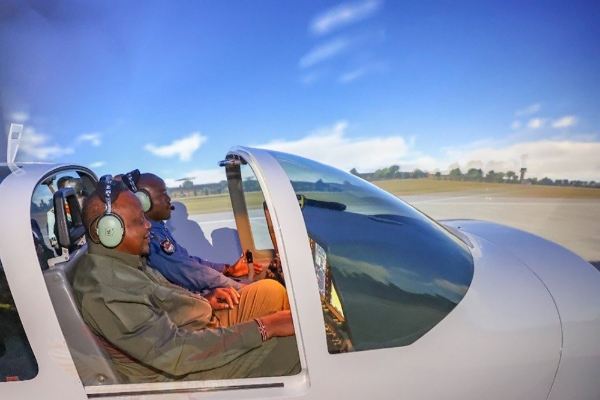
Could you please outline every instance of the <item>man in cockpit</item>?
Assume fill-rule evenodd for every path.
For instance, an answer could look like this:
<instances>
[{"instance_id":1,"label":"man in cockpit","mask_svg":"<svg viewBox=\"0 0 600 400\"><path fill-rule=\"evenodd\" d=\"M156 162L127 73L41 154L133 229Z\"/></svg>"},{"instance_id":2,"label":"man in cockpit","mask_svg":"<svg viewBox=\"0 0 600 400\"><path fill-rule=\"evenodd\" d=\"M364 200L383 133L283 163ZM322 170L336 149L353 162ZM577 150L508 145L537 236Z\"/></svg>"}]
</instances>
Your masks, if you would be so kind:
<instances>
[{"instance_id":1,"label":"man in cockpit","mask_svg":"<svg viewBox=\"0 0 600 400\"><path fill-rule=\"evenodd\" d=\"M148 254L150 243L150 223L145 217L140 200L120 182L106 177L99 182L97 188L84 202L83 220L88 238L88 249L76 271L73 287L84 320L105 346L124 382L133 383L183 380L216 379L291 375L300 372L300 363L286 289L273 280L264 280L242 288L239 302L235 307L215 311L204 297L170 282L157 270L149 268L143 255Z\"/></svg>"},{"instance_id":2,"label":"man in cockpit","mask_svg":"<svg viewBox=\"0 0 600 400\"><path fill-rule=\"evenodd\" d=\"M179 245L167 228L164 221L170 219L173 208L164 180L151 173L140 173L138 169L120 176L124 183L141 198L146 218L151 222L150 233L150 250L147 258L150 266L156 269L170 281L195 292L203 294L211 303L215 309L230 307L236 304L239 298L239 292L245 285L232 278L248 275L249 266L243 255L234 265L212 262L195 256L191 256L185 248ZM254 262L254 273L259 274L262 270L262 266Z\"/></svg>"}]
</instances>

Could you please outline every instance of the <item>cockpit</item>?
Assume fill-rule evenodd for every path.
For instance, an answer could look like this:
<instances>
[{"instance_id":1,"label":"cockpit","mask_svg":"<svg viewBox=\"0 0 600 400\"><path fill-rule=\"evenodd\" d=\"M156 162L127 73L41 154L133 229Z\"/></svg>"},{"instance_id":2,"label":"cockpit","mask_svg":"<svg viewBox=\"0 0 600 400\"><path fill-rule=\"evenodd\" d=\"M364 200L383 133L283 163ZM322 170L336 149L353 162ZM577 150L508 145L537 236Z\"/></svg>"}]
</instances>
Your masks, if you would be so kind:
<instances>
[{"instance_id":1,"label":"cockpit","mask_svg":"<svg viewBox=\"0 0 600 400\"><path fill-rule=\"evenodd\" d=\"M443 227L392 195L358 178L309 160L276 152L271 152L285 171L296 193L309 237L330 353L365 350L409 345L425 334L443 319L465 295L473 276L473 260L467 244Z\"/></svg>"}]
</instances>

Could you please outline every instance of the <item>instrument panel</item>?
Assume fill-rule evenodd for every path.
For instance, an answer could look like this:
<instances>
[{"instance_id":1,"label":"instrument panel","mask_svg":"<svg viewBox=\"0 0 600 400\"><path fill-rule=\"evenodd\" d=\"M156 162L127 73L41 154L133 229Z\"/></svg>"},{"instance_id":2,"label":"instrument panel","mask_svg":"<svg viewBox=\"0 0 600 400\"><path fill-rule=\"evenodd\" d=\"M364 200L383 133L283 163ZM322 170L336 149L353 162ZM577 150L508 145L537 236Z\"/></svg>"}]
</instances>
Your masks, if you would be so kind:
<instances>
[{"instance_id":1,"label":"instrument panel","mask_svg":"<svg viewBox=\"0 0 600 400\"><path fill-rule=\"evenodd\" d=\"M344 313L342 302L338 294L331 271L327 255L326 249L311 238L310 243L313 256L315 272L317 279L319 292L324 319L328 350L332 354L353 351L354 349Z\"/></svg>"}]
</instances>

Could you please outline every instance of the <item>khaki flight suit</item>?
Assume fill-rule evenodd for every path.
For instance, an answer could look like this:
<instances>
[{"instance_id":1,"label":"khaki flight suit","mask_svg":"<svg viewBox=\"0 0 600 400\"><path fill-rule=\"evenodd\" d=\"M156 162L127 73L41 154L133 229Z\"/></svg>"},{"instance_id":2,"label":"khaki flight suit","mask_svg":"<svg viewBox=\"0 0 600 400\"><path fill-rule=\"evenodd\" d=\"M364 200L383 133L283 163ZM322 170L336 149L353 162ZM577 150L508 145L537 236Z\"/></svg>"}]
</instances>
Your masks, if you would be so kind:
<instances>
[{"instance_id":1,"label":"khaki flight suit","mask_svg":"<svg viewBox=\"0 0 600 400\"><path fill-rule=\"evenodd\" d=\"M88 252L84 256L76 272L73 287L84 320L104 344L124 382L129 383L208 379L230 379L248 377L292 375L301 370L295 337L273 338L263 342L255 319L289 307L286 290L274 280L258 281L242 289L240 304L233 309L213 312L209 302L201 296L168 282L159 272L147 266L144 258L109 249L88 240Z\"/></svg>"}]
</instances>

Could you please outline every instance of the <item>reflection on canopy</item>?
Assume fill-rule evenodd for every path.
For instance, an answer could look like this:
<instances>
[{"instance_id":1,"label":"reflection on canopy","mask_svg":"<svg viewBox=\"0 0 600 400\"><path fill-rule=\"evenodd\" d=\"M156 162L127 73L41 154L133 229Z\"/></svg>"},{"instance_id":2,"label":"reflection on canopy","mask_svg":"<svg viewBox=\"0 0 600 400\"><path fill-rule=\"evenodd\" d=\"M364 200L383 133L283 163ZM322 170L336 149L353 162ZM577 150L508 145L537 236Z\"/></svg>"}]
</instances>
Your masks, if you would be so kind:
<instances>
[{"instance_id":1,"label":"reflection on canopy","mask_svg":"<svg viewBox=\"0 0 600 400\"><path fill-rule=\"evenodd\" d=\"M473 277L473 260L467 245L445 228L392 195L361 179L333 168L299 157L272 152L287 174L300 200L302 213L313 248L317 278L320 283L319 291L322 299L329 351L333 353L352 350L360 350L409 345L425 334L450 313L466 294Z\"/></svg>"}]
</instances>

